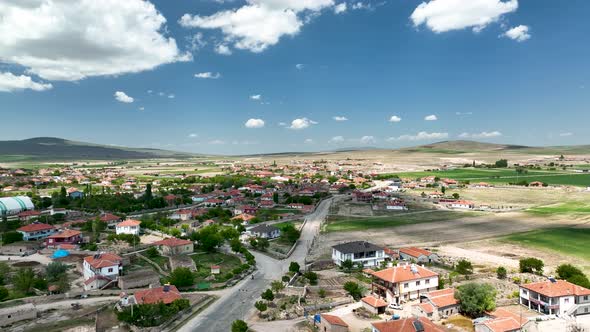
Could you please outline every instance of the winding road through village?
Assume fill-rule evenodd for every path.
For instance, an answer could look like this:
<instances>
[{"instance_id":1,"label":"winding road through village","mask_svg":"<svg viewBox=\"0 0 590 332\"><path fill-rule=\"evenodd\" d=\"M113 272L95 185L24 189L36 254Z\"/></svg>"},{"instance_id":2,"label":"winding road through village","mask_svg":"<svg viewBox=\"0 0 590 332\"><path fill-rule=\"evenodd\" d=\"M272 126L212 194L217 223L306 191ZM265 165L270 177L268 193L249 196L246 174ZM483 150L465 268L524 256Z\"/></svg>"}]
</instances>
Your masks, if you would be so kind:
<instances>
[{"instance_id":1,"label":"winding road through village","mask_svg":"<svg viewBox=\"0 0 590 332\"><path fill-rule=\"evenodd\" d=\"M259 253L252 253L256 256L257 268L253 279L247 278L231 288L221 292L218 300L196 316L187 321L178 331L185 332L197 331L202 332L221 332L230 331L232 322L236 320L246 318L250 312L254 310L254 304L264 290L269 287L271 282L280 278L288 269L290 262L295 261L304 266L306 258L315 238L319 234L321 223L325 220L334 197L321 202L313 213L307 216L305 223L301 231L301 235L296 247L289 258L285 260L277 260Z\"/></svg>"}]
</instances>

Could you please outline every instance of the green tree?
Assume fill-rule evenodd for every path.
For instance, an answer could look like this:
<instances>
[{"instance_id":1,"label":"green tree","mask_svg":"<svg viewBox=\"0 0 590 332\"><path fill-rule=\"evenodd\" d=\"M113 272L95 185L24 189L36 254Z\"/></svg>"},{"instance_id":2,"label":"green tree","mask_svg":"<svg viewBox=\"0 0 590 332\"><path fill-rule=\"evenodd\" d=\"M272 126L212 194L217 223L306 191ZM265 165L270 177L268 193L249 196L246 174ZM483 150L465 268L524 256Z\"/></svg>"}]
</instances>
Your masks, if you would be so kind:
<instances>
[{"instance_id":1,"label":"green tree","mask_svg":"<svg viewBox=\"0 0 590 332\"><path fill-rule=\"evenodd\" d=\"M502 266L501 266L497 268L496 272L499 279L505 279L507 276L507 269Z\"/></svg>"},{"instance_id":2,"label":"green tree","mask_svg":"<svg viewBox=\"0 0 590 332\"><path fill-rule=\"evenodd\" d=\"M155 258L159 256L161 256L160 255L156 247L151 247L146 250L146 255L150 258Z\"/></svg>"},{"instance_id":3,"label":"green tree","mask_svg":"<svg viewBox=\"0 0 590 332\"><path fill-rule=\"evenodd\" d=\"M270 244L268 240L269 239L264 238L260 238L259 240L258 238L258 249L264 251L266 251Z\"/></svg>"},{"instance_id":4,"label":"green tree","mask_svg":"<svg viewBox=\"0 0 590 332\"><path fill-rule=\"evenodd\" d=\"M151 201L153 199L152 188L152 184L150 183L149 182L146 186L146 191L145 189L144 197L143 197L145 201Z\"/></svg>"},{"instance_id":5,"label":"green tree","mask_svg":"<svg viewBox=\"0 0 590 332\"><path fill-rule=\"evenodd\" d=\"M239 239L235 238L235 239L230 240L230 246L233 252L238 253L242 251L243 246Z\"/></svg>"},{"instance_id":6,"label":"green tree","mask_svg":"<svg viewBox=\"0 0 590 332\"><path fill-rule=\"evenodd\" d=\"M9 297L9 292L5 287L1 286L0 287L0 302L4 301L5 300Z\"/></svg>"},{"instance_id":7,"label":"green tree","mask_svg":"<svg viewBox=\"0 0 590 332\"><path fill-rule=\"evenodd\" d=\"M454 199L459 199L460 197L461 196L457 193L453 193L452 196Z\"/></svg>"},{"instance_id":8,"label":"green tree","mask_svg":"<svg viewBox=\"0 0 590 332\"><path fill-rule=\"evenodd\" d=\"M31 268L26 268L24 269L19 269L13 277L12 282L15 288L23 293L28 294L32 293L35 281L35 274Z\"/></svg>"},{"instance_id":9,"label":"green tree","mask_svg":"<svg viewBox=\"0 0 590 332\"><path fill-rule=\"evenodd\" d=\"M351 281L345 283L343 287L345 291L347 291L349 294L356 301L360 300L360 298L362 298L364 290L363 289L358 283Z\"/></svg>"},{"instance_id":10,"label":"green tree","mask_svg":"<svg viewBox=\"0 0 590 332\"><path fill-rule=\"evenodd\" d=\"M353 269L354 265L353 261L349 259L347 259L341 263L341 269L342 267L345 271L349 272Z\"/></svg>"},{"instance_id":11,"label":"green tree","mask_svg":"<svg viewBox=\"0 0 590 332\"><path fill-rule=\"evenodd\" d=\"M261 295L262 299L269 301L273 301L274 299L274 295L271 289L266 289Z\"/></svg>"},{"instance_id":12,"label":"green tree","mask_svg":"<svg viewBox=\"0 0 590 332\"><path fill-rule=\"evenodd\" d=\"M248 327L247 323L242 320L237 320L233 322L231 328L231 332L247 332L249 328Z\"/></svg>"},{"instance_id":13,"label":"green tree","mask_svg":"<svg viewBox=\"0 0 590 332\"><path fill-rule=\"evenodd\" d=\"M290 272L296 273L300 271L300 265L296 262L290 262L289 269Z\"/></svg>"},{"instance_id":14,"label":"green tree","mask_svg":"<svg viewBox=\"0 0 590 332\"><path fill-rule=\"evenodd\" d=\"M300 236L300 231L295 228L295 226L291 224L287 224L281 228L281 233L280 237L281 241L291 244L295 243L299 238Z\"/></svg>"},{"instance_id":15,"label":"green tree","mask_svg":"<svg viewBox=\"0 0 590 332\"><path fill-rule=\"evenodd\" d=\"M506 159L501 159L495 162L495 167L500 168L504 168L508 167L508 160Z\"/></svg>"},{"instance_id":16,"label":"green tree","mask_svg":"<svg viewBox=\"0 0 590 332\"><path fill-rule=\"evenodd\" d=\"M544 264L542 260L532 257L528 257L530 258L525 258L520 260L519 263L519 268L521 273L532 273L540 275L543 273Z\"/></svg>"},{"instance_id":17,"label":"green tree","mask_svg":"<svg viewBox=\"0 0 590 332\"><path fill-rule=\"evenodd\" d=\"M487 311L493 311L496 307L496 295L497 293L493 286L489 284L469 283L458 287L455 292L455 298L459 300L460 302L461 311L465 314L471 317L478 317Z\"/></svg>"},{"instance_id":18,"label":"green tree","mask_svg":"<svg viewBox=\"0 0 590 332\"><path fill-rule=\"evenodd\" d=\"M0 285L3 285L8 282L8 279L11 269L10 267L6 262L0 261Z\"/></svg>"},{"instance_id":19,"label":"green tree","mask_svg":"<svg viewBox=\"0 0 590 332\"><path fill-rule=\"evenodd\" d=\"M68 267L64 264L58 261L54 261L54 262L49 263L46 268L46 277L49 282L53 282L56 281L66 274Z\"/></svg>"},{"instance_id":20,"label":"green tree","mask_svg":"<svg viewBox=\"0 0 590 332\"><path fill-rule=\"evenodd\" d=\"M266 311L268 307L266 303L263 301L258 301L256 302L255 303L255 307L258 311L262 312Z\"/></svg>"},{"instance_id":21,"label":"green tree","mask_svg":"<svg viewBox=\"0 0 590 332\"><path fill-rule=\"evenodd\" d=\"M14 231L10 231L3 234L2 235L2 243L5 245L21 241L23 240L23 236L21 233Z\"/></svg>"},{"instance_id":22,"label":"green tree","mask_svg":"<svg viewBox=\"0 0 590 332\"><path fill-rule=\"evenodd\" d=\"M459 260L455 268L455 271L460 274L465 275L469 275L473 273L473 267L471 262L467 260L463 259L461 260Z\"/></svg>"},{"instance_id":23,"label":"green tree","mask_svg":"<svg viewBox=\"0 0 590 332\"><path fill-rule=\"evenodd\" d=\"M196 238L201 248L208 252L213 252L225 241L220 234L216 225L213 225L202 228L199 232L195 233L196 234Z\"/></svg>"},{"instance_id":24,"label":"green tree","mask_svg":"<svg viewBox=\"0 0 590 332\"><path fill-rule=\"evenodd\" d=\"M170 283L178 287L189 287L194 285L194 280L195 276L189 268L183 267L179 267L174 269L170 275L169 280Z\"/></svg>"},{"instance_id":25,"label":"green tree","mask_svg":"<svg viewBox=\"0 0 590 332\"><path fill-rule=\"evenodd\" d=\"M271 283L271 289L276 293L278 293L285 288L284 282L276 280Z\"/></svg>"},{"instance_id":26,"label":"green tree","mask_svg":"<svg viewBox=\"0 0 590 332\"><path fill-rule=\"evenodd\" d=\"M570 264L561 264L556 270L558 277L572 283L585 288L590 288L590 281L586 275L578 268Z\"/></svg>"},{"instance_id":27,"label":"green tree","mask_svg":"<svg viewBox=\"0 0 590 332\"><path fill-rule=\"evenodd\" d=\"M306 272L305 272L303 276L308 280L311 285L316 285L318 281L318 277L317 273L310 271Z\"/></svg>"},{"instance_id":28,"label":"green tree","mask_svg":"<svg viewBox=\"0 0 590 332\"><path fill-rule=\"evenodd\" d=\"M438 280L438 285L437 289L441 290L445 288L445 282L443 278L439 277Z\"/></svg>"}]
</instances>

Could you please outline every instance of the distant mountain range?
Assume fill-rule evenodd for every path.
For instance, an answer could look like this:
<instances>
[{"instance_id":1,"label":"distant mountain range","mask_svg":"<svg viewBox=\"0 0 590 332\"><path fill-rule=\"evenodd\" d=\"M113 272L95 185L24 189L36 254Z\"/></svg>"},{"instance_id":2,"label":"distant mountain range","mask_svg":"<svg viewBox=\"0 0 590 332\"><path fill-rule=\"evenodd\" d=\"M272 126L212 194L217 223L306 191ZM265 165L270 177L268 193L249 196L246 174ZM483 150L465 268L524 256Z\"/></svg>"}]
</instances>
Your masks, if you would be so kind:
<instances>
[{"instance_id":1,"label":"distant mountain range","mask_svg":"<svg viewBox=\"0 0 590 332\"><path fill-rule=\"evenodd\" d=\"M121 147L80 142L51 137L39 137L24 140L4 141L0 141L0 160L38 159L55 160L64 160L89 159L94 160L109 159L138 159L176 157L185 157L196 156L192 154L155 149Z\"/></svg>"}]
</instances>

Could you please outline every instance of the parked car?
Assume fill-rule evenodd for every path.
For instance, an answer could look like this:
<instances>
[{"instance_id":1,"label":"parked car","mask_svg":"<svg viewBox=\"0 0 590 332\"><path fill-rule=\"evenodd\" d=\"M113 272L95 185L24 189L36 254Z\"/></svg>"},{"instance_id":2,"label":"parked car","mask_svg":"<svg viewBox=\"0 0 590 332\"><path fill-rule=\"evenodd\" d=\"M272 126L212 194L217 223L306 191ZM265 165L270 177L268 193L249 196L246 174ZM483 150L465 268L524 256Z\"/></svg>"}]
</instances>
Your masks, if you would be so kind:
<instances>
[{"instance_id":1,"label":"parked car","mask_svg":"<svg viewBox=\"0 0 590 332\"><path fill-rule=\"evenodd\" d=\"M389 310L390 309L399 310L403 310L403 307L400 305L396 303L392 303L388 305Z\"/></svg>"}]
</instances>

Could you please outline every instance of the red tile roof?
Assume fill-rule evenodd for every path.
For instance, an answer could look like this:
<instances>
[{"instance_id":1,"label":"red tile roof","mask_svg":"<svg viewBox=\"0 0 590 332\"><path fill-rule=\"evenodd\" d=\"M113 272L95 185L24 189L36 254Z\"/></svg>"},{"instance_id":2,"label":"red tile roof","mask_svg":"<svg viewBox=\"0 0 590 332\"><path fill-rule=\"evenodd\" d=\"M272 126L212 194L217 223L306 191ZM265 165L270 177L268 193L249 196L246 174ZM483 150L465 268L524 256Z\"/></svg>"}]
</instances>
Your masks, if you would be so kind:
<instances>
[{"instance_id":1,"label":"red tile roof","mask_svg":"<svg viewBox=\"0 0 590 332\"><path fill-rule=\"evenodd\" d=\"M360 300L368 304L372 307L376 308L383 307L387 306L387 302L384 301L384 300L376 298L372 296L367 296L363 298Z\"/></svg>"},{"instance_id":2,"label":"red tile roof","mask_svg":"<svg viewBox=\"0 0 590 332\"><path fill-rule=\"evenodd\" d=\"M447 307L449 306L456 305L460 302L454 298L455 289L451 288L446 289L439 290L428 292L430 293L425 294L436 307L441 308Z\"/></svg>"},{"instance_id":3,"label":"red tile roof","mask_svg":"<svg viewBox=\"0 0 590 332\"><path fill-rule=\"evenodd\" d=\"M431 321L424 317L418 318L409 318L397 320L393 320L385 322L379 322L371 323L374 328L379 332L416 332L416 330L413 323L416 321L420 322L424 328L423 332L443 332L443 330L432 323Z\"/></svg>"},{"instance_id":4,"label":"red tile roof","mask_svg":"<svg viewBox=\"0 0 590 332\"><path fill-rule=\"evenodd\" d=\"M121 264L122 258L116 254L110 253L104 253L99 255L93 256L88 256L83 259L90 265L95 268L100 268L113 266Z\"/></svg>"},{"instance_id":5,"label":"red tile roof","mask_svg":"<svg viewBox=\"0 0 590 332\"><path fill-rule=\"evenodd\" d=\"M521 326L527 322L527 318L521 318L520 316L505 309L500 308L488 314L494 318L481 323L486 326L493 332L507 332L517 330L521 328Z\"/></svg>"},{"instance_id":6,"label":"red tile roof","mask_svg":"<svg viewBox=\"0 0 590 332\"><path fill-rule=\"evenodd\" d=\"M54 234L48 237L49 238L53 239L58 238L68 238L80 235L81 233L82 232L75 230L71 230L67 229L60 232L61 233Z\"/></svg>"},{"instance_id":7,"label":"red tile roof","mask_svg":"<svg viewBox=\"0 0 590 332\"><path fill-rule=\"evenodd\" d=\"M428 256L432 254L430 251L424 249L413 247L409 247L407 248L400 248L399 250L400 252L410 256L413 257L420 257L421 255Z\"/></svg>"},{"instance_id":8,"label":"red tile roof","mask_svg":"<svg viewBox=\"0 0 590 332\"><path fill-rule=\"evenodd\" d=\"M55 229L55 227L51 225L47 224L35 223L36 224L31 224L18 228L17 231L28 232L33 232L45 230Z\"/></svg>"},{"instance_id":9,"label":"red tile roof","mask_svg":"<svg viewBox=\"0 0 590 332\"><path fill-rule=\"evenodd\" d=\"M117 224L116 227L137 226L139 226L141 223L141 221L129 219Z\"/></svg>"},{"instance_id":10,"label":"red tile roof","mask_svg":"<svg viewBox=\"0 0 590 332\"><path fill-rule=\"evenodd\" d=\"M20 212L18 215L18 217L22 217L37 216L41 214L41 212L32 210L28 210L26 211Z\"/></svg>"},{"instance_id":11,"label":"red tile roof","mask_svg":"<svg viewBox=\"0 0 590 332\"><path fill-rule=\"evenodd\" d=\"M576 285L564 280L557 280L555 283L548 280L539 282L521 285L521 287L549 297L576 296L586 296L590 295L590 290L580 286Z\"/></svg>"},{"instance_id":12,"label":"red tile roof","mask_svg":"<svg viewBox=\"0 0 590 332\"><path fill-rule=\"evenodd\" d=\"M428 314L433 313L434 309L434 307L429 303L420 303L415 306L419 306L424 312Z\"/></svg>"},{"instance_id":13,"label":"red tile roof","mask_svg":"<svg viewBox=\"0 0 590 332\"><path fill-rule=\"evenodd\" d=\"M100 219L101 221L106 222L112 221L116 221L121 219L121 217L112 214L106 213L102 215L101 214Z\"/></svg>"},{"instance_id":14,"label":"red tile roof","mask_svg":"<svg viewBox=\"0 0 590 332\"><path fill-rule=\"evenodd\" d=\"M396 283L426 278L438 276L438 274L434 272L422 267L418 265L413 265L417 271L417 273L412 272L410 264L405 266L397 266L379 271L373 273L372 275L387 282Z\"/></svg>"},{"instance_id":15,"label":"red tile roof","mask_svg":"<svg viewBox=\"0 0 590 332\"><path fill-rule=\"evenodd\" d=\"M328 322L329 324L333 325L337 325L341 326L348 327L348 324L343 321L340 317L332 315L326 314L321 314L321 318Z\"/></svg>"},{"instance_id":16,"label":"red tile roof","mask_svg":"<svg viewBox=\"0 0 590 332\"><path fill-rule=\"evenodd\" d=\"M174 247L184 245L191 244L192 242L188 240L180 239L174 237L170 238L169 238L152 243L155 245L161 245L170 247Z\"/></svg>"},{"instance_id":17,"label":"red tile roof","mask_svg":"<svg viewBox=\"0 0 590 332\"><path fill-rule=\"evenodd\" d=\"M181 299L182 297L175 285L170 285L167 292L163 291L165 286L143 290L135 292L134 296L138 304L152 304L162 302L165 304L169 304L178 299Z\"/></svg>"}]
</instances>

